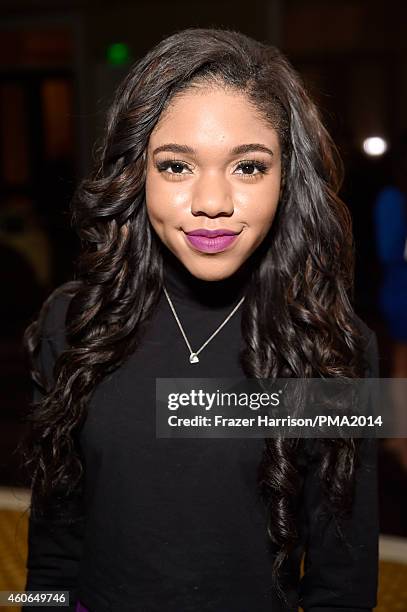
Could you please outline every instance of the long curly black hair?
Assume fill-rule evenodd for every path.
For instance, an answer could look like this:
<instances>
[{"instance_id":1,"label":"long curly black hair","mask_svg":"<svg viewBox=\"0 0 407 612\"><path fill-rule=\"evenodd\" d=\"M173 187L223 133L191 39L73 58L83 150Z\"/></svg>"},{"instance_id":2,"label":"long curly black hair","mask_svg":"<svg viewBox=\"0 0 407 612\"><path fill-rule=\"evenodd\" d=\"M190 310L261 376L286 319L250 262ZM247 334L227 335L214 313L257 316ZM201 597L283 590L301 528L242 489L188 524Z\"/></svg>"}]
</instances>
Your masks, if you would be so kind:
<instances>
[{"instance_id":1,"label":"long curly black hair","mask_svg":"<svg viewBox=\"0 0 407 612\"><path fill-rule=\"evenodd\" d=\"M264 254L253 275L242 313L243 350L240 358L248 378L306 377L363 377L363 341L352 306L354 249L349 211L338 196L343 176L342 161L300 77L279 49L232 30L189 28L163 39L132 67L118 88L109 111L107 125L92 174L80 183L71 204L72 222L80 238L81 252L75 263L75 279L54 290L71 295L66 321L67 348L55 362L54 383L50 388L35 365L44 319L53 294L45 301L37 319L28 326L23 337L34 381L45 389L42 400L33 404L29 417L30 431L26 442L25 465L31 473L38 504L45 501L57 487L67 495L82 483L83 468L76 435L85 417L90 396L100 380L123 363L134 350L161 294L163 278L162 254L146 212L145 196L146 150L149 136L175 94L197 83L222 83L243 93L277 131L282 149L282 183L279 205L270 231L261 246ZM266 440L264 454L259 470L259 487L269 508L268 533L277 550L272 571L278 585L279 568L298 539L297 509L301 497L302 473L297 461L300 439L271 438ZM350 507L357 455L356 439L325 439L318 471L328 500L339 515L345 513Z\"/></svg>"}]
</instances>

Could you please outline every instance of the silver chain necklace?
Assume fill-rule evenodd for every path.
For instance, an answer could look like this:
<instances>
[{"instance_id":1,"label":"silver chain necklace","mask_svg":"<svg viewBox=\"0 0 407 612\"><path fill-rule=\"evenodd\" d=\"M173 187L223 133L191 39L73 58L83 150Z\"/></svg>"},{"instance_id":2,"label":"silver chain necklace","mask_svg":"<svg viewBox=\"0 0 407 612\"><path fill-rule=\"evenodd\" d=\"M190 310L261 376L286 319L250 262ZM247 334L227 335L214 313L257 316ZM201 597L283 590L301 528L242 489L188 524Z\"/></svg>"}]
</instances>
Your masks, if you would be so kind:
<instances>
[{"instance_id":1,"label":"silver chain necklace","mask_svg":"<svg viewBox=\"0 0 407 612\"><path fill-rule=\"evenodd\" d=\"M237 310L244 300L246 296L243 296L235 307L232 311L223 322L215 331L196 352L193 351L178 317L172 302L166 289L165 286L163 288L168 301L172 311L180 329L190 352L189 360L190 364L199 362L199 358L198 355L203 349L223 327Z\"/></svg>"}]
</instances>

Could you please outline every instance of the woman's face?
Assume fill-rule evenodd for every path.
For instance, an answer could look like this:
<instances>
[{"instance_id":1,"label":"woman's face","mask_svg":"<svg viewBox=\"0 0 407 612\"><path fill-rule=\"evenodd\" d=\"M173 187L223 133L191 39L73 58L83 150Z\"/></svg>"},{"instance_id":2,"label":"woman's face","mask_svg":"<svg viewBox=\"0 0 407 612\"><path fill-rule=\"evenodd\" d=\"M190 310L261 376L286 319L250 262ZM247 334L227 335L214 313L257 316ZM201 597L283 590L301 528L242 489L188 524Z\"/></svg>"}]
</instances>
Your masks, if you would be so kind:
<instances>
[{"instance_id":1,"label":"woman's face","mask_svg":"<svg viewBox=\"0 0 407 612\"><path fill-rule=\"evenodd\" d=\"M153 227L162 241L193 275L203 280L221 280L236 272L262 242L272 224L279 200L281 175L281 154L277 132L255 111L244 94L228 92L220 88L191 89L175 97L156 125L150 137L147 150L146 199L148 216ZM186 235L195 230L231 230L235 236L212 238Z\"/></svg>"}]
</instances>

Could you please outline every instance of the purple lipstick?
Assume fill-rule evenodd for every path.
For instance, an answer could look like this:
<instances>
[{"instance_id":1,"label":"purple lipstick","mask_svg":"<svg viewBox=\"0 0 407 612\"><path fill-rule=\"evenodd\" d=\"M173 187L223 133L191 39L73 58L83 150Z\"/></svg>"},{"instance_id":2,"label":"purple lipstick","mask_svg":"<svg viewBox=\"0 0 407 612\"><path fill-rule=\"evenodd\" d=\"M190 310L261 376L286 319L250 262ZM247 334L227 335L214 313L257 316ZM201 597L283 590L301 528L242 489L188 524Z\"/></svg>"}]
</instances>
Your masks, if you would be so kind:
<instances>
[{"instance_id":1,"label":"purple lipstick","mask_svg":"<svg viewBox=\"0 0 407 612\"><path fill-rule=\"evenodd\" d=\"M207 230L202 228L185 233L187 239L190 244L201 252L207 252L211 253L218 252L225 250L234 243L241 232L236 232L232 230L228 229Z\"/></svg>"}]
</instances>

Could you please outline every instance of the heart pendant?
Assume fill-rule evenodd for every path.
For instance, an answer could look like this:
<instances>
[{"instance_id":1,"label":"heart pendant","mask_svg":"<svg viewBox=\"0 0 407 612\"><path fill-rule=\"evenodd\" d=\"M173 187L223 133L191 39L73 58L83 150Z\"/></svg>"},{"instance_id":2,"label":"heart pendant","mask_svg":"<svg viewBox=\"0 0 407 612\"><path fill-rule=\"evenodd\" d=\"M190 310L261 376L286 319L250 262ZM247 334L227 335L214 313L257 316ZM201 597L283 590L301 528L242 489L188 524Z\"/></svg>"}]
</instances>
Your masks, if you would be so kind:
<instances>
[{"instance_id":1,"label":"heart pendant","mask_svg":"<svg viewBox=\"0 0 407 612\"><path fill-rule=\"evenodd\" d=\"M196 353L191 353L190 357L189 358L190 363L195 363L199 362L199 359Z\"/></svg>"}]
</instances>

